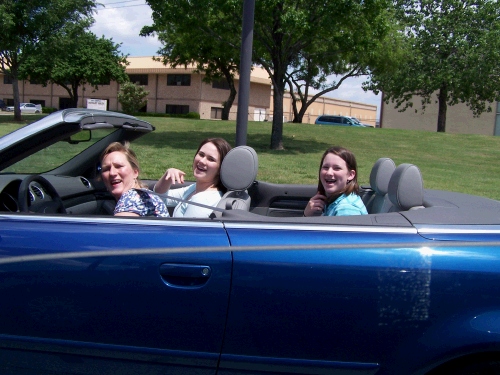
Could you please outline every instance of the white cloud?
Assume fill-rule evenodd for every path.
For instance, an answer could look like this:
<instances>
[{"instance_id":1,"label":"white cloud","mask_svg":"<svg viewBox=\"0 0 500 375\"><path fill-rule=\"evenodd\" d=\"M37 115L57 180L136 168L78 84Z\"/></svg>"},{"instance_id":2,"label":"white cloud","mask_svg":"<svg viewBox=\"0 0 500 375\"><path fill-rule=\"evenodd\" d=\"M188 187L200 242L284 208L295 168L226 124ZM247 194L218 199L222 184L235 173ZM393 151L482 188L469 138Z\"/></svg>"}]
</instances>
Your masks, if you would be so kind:
<instances>
[{"instance_id":1,"label":"white cloud","mask_svg":"<svg viewBox=\"0 0 500 375\"><path fill-rule=\"evenodd\" d=\"M97 8L97 12L94 16L96 22L90 30L100 37L103 35L107 38L112 38L115 43L122 43L121 52L133 56L150 56L155 55L161 44L156 37L141 37L139 34L143 26L152 24L151 14L152 14L151 8L143 0L125 1L114 1L108 0L104 3L104 7L100 6Z\"/></svg>"},{"instance_id":2,"label":"white cloud","mask_svg":"<svg viewBox=\"0 0 500 375\"><path fill-rule=\"evenodd\" d=\"M94 16L96 21L91 30L99 37L103 35L107 38L112 38L115 43L122 43L121 52L133 56L154 56L161 47L161 44L156 37L142 37L138 35L143 26L152 24L151 16L152 12L148 4L143 0L125 0L121 1L113 0L100 0L104 7L99 6L97 12ZM379 117L380 105L380 95L376 95L371 92L365 92L361 86L366 77L358 77L356 78L349 78L341 85L339 89L326 95L327 96L339 99L377 105L377 117Z\"/></svg>"}]
</instances>

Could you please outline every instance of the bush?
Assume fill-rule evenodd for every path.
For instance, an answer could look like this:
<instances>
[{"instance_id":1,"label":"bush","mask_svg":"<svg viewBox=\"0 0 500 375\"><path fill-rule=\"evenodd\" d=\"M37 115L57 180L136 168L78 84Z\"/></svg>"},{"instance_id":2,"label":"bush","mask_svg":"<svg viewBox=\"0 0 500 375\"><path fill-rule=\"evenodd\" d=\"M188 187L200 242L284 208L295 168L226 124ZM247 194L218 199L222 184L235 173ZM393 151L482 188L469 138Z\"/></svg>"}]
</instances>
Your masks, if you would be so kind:
<instances>
[{"instance_id":1,"label":"bush","mask_svg":"<svg viewBox=\"0 0 500 375\"><path fill-rule=\"evenodd\" d=\"M42 107L42 113L50 114L51 113L58 111L58 109L57 108L49 107Z\"/></svg>"},{"instance_id":2,"label":"bush","mask_svg":"<svg viewBox=\"0 0 500 375\"><path fill-rule=\"evenodd\" d=\"M185 115L184 114L185 118L196 119L200 119L200 117L199 113L195 112L190 112Z\"/></svg>"},{"instance_id":3,"label":"bush","mask_svg":"<svg viewBox=\"0 0 500 375\"><path fill-rule=\"evenodd\" d=\"M138 117L164 117L179 118L200 119L200 115L196 112L190 112L186 114L170 114L162 113L142 112L136 112L131 115Z\"/></svg>"},{"instance_id":4,"label":"bush","mask_svg":"<svg viewBox=\"0 0 500 375\"><path fill-rule=\"evenodd\" d=\"M139 109L143 107L148 103L146 98L150 91L146 91L143 87L130 82L127 82L121 85L120 90L118 94L118 100L120 103L124 112L128 114L136 113Z\"/></svg>"}]
</instances>

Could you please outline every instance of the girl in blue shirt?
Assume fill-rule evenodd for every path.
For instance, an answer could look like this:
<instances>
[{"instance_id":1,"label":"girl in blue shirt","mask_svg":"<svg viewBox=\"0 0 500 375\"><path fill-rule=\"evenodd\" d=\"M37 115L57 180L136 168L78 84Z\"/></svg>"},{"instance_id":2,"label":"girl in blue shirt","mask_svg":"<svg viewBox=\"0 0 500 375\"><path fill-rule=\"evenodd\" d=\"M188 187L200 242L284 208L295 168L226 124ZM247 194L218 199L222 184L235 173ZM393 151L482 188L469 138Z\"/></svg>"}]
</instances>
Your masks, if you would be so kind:
<instances>
[{"instance_id":1,"label":"girl in blue shirt","mask_svg":"<svg viewBox=\"0 0 500 375\"><path fill-rule=\"evenodd\" d=\"M318 193L311 198L306 207L304 212L304 216L319 216L317 215L332 216L363 215L368 212L362 200L359 195L359 186L357 180L357 164L354 154L346 148L335 146L326 150L321 160L319 171Z\"/></svg>"}]
</instances>

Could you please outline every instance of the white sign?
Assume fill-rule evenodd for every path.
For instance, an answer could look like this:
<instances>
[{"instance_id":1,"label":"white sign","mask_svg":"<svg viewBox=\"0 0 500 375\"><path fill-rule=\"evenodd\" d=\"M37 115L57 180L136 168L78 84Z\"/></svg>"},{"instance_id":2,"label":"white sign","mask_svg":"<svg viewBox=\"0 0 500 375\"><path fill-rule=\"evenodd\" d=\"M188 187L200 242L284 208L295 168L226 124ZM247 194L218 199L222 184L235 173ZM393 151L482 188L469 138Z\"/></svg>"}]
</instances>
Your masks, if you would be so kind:
<instances>
[{"instance_id":1,"label":"white sign","mask_svg":"<svg viewBox=\"0 0 500 375\"><path fill-rule=\"evenodd\" d=\"M87 108L90 109L107 110L107 100L95 99L87 99Z\"/></svg>"}]
</instances>

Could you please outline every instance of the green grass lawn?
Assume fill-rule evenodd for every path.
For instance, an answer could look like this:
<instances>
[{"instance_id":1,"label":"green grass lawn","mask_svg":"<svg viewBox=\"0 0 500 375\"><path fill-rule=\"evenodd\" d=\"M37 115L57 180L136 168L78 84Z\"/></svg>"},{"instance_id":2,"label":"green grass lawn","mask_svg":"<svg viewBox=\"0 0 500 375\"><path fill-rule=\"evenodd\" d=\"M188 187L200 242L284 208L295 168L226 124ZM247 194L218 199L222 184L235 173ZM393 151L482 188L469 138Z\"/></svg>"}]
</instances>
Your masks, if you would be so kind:
<instances>
[{"instance_id":1,"label":"green grass lawn","mask_svg":"<svg viewBox=\"0 0 500 375\"><path fill-rule=\"evenodd\" d=\"M273 151L269 149L272 123L266 122L249 122L248 127L247 144L257 151L259 158L259 168L258 179L276 183L309 184L316 184L320 158L325 149L333 145L340 145L351 149L357 157L359 181L363 184L368 184L370 171L375 161L381 157L391 157L398 165L402 163L414 163L422 170L425 188L455 191L484 196L500 201L500 137L489 136L437 133L422 131L366 128L350 128L288 123L284 124L283 139L285 150ZM158 179L167 167L174 167L185 170L190 175L191 165L194 153L200 141L207 137L223 137L233 146L235 142L235 122L165 118L143 117L156 127L156 131L143 137L134 143L133 148L138 155L142 169L141 178ZM0 116L0 136L22 126L12 121L13 116ZM29 123L40 116L23 116Z\"/></svg>"}]
</instances>

